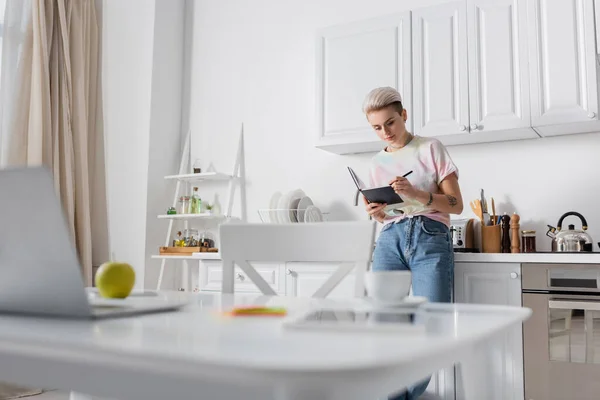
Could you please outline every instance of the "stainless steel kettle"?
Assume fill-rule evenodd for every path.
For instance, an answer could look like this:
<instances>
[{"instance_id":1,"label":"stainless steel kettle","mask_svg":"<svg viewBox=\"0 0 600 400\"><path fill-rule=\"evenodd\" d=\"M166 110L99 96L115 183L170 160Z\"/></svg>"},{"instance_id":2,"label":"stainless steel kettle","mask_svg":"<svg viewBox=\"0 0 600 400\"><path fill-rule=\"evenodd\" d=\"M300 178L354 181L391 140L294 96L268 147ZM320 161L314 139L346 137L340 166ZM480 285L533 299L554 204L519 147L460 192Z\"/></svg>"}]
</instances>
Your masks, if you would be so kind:
<instances>
[{"instance_id":1,"label":"stainless steel kettle","mask_svg":"<svg viewBox=\"0 0 600 400\"><path fill-rule=\"evenodd\" d=\"M552 238L552 252L589 252L593 251L593 241L590 235L586 231L588 227L586 219L579 213L575 212L567 212L560 217L556 228L548 224L549 229L546 235ZM582 230L576 230L574 225L570 224L567 230L562 230L562 223L567 216L576 216L581 220L582 226Z\"/></svg>"}]
</instances>

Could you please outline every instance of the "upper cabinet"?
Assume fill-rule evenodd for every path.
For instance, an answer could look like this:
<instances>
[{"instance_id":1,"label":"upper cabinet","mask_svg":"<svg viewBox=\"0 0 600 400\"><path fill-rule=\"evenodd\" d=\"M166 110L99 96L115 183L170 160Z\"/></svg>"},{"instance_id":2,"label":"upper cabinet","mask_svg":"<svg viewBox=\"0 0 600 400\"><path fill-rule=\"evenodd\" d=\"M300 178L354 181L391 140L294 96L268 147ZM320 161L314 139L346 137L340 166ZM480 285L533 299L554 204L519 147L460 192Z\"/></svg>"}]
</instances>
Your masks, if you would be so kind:
<instances>
[{"instance_id":1,"label":"upper cabinet","mask_svg":"<svg viewBox=\"0 0 600 400\"><path fill-rule=\"evenodd\" d=\"M368 123L362 111L362 104L366 95L371 89L381 86L392 86L402 93L404 106L410 109L412 97L411 78L411 28L410 12L400 13L330 28L320 31L317 40L317 133L317 147L337 153L357 153L381 150L384 146Z\"/></svg>"},{"instance_id":2,"label":"upper cabinet","mask_svg":"<svg viewBox=\"0 0 600 400\"><path fill-rule=\"evenodd\" d=\"M414 119L414 132L419 135L439 137L467 132L469 121L468 92L467 26L466 5L462 2L454 2L436 6L415 10L413 14L413 56L414 108L406 110Z\"/></svg>"},{"instance_id":3,"label":"upper cabinet","mask_svg":"<svg viewBox=\"0 0 600 400\"><path fill-rule=\"evenodd\" d=\"M529 95L528 50L527 46L526 5L522 0L469 0L441 4L413 11L413 59L414 81L414 132L419 135L437 137L446 145L532 138L539 137L531 126Z\"/></svg>"},{"instance_id":4,"label":"upper cabinet","mask_svg":"<svg viewBox=\"0 0 600 400\"><path fill-rule=\"evenodd\" d=\"M468 0L467 5L469 69L469 103L471 132L515 130L513 136L522 137L537 137L531 128L528 61L528 48L526 6L525 1L515 0ZM502 140L503 134L499 132L498 137Z\"/></svg>"},{"instance_id":5,"label":"upper cabinet","mask_svg":"<svg viewBox=\"0 0 600 400\"><path fill-rule=\"evenodd\" d=\"M576 133L600 130L598 122L598 80L594 0L527 0L528 10L530 43L529 50L531 80L532 124L543 136L550 136L571 133Z\"/></svg>"},{"instance_id":6,"label":"upper cabinet","mask_svg":"<svg viewBox=\"0 0 600 400\"><path fill-rule=\"evenodd\" d=\"M361 109L362 100L371 89L378 86L394 86L402 93L409 118L408 129L418 135L437 138L447 145L493 142L600 131L598 116L599 91L597 42L599 35L595 13L600 13L592 0L454 0L389 16L326 29L320 33L318 45L318 84L319 136L317 146L340 154L375 151L384 147L368 126Z\"/></svg>"}]
</instances>

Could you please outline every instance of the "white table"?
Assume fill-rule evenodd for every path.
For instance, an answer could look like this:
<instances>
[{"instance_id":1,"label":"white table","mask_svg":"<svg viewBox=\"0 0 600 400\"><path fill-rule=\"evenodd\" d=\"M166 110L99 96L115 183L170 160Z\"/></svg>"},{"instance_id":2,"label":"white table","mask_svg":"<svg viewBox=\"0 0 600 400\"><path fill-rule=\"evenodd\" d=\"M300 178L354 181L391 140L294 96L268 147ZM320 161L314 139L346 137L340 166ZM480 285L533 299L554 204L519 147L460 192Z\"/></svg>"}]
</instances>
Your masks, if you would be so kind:
<instances>
[{"instance_id":1,"label":"white table","mask_svg":"<svg viewBox=\"0 0 600 400\"><path fill-rule=\"evenodd\" d=\"M365 304L359 298L342 301L259 296L253 295L239 296L170 292L160 296L190 298L191 304L179 312L94 322L0 316L0 380L28 386L70 390L103 397L133 400L164 399L224 399L363 400L384 397L442 368L461 362L465 379L466 395L473 399L486 398L485 351L481 351L496 336L527 319L532 311L524 308L443 304L430 304L421 309L427 319L427 332L423 334L369 334L282 330L280 318L266 317L226 318L217 312L237 304L257 304L286 305L292 314L312 305L330 305Z\"/></svg>"}]
</instances>

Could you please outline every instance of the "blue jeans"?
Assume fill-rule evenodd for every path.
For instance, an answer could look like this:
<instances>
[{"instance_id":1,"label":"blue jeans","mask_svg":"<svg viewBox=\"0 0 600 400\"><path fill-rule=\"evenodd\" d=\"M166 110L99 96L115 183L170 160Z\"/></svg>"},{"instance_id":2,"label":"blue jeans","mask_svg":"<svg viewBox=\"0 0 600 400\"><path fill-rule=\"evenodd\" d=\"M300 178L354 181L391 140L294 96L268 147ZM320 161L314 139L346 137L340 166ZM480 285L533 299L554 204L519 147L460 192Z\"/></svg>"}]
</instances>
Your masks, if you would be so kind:
<instances>
[{"instance_id":1,"label":"blue jeans","mask_svg":"<svg viewBox=\"0 0 600 400\"><path fill-rule=\"evenodd\" d=\"M386 225L382 230L377 241L373 256L372 270L411 270L413 296L426 296L430 302L451 302L454 270L454 252L449 230L445 224L423 216L417 216ZM430 377L399 394L392 396L389 400L414 400L424 393L429 383Z\"/></svg>"}]
</instances>

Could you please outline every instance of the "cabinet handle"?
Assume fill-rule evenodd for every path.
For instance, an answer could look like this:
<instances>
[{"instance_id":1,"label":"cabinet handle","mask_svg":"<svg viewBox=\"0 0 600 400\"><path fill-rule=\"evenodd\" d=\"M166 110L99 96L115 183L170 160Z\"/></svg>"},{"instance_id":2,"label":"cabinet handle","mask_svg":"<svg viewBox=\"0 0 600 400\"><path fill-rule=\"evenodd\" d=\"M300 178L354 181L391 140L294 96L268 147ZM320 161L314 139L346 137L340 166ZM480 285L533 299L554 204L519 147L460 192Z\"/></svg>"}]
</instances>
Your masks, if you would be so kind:
<instances>
[{"instance_id":1,"label":"cabinet handle","mask_svg":"<svg viewBox=\"0 0 600 400\"><path fill-rule=\"evenodd\" d=\"M237 273L236 278L241 281L242 281L246 278L240 273Z\"/></svg>"},{"instance_id":2,"label":"cabinet handle","mask_svg":"<svg viewBox=\"0 0 600 400\"><path fill-rule=\"evenodd\" d=\"M512 279L517 279L519 275L517 272L511 272L510 276L511 276Z\"/></svg>"},{"instance_id":3,"label":"cabinet handle","mask_svg":"<svg viewBox=\"0 0 600 400\"><path fill-rule=\"evenodd\" d=\"M465 125L461 125L459 128L460 131L466 131L467 127Z\"/></svg>"},{"instance_id":4,"label":"cabinet handle","mask_svg":"<svg viewBox=\"0 0 600 400\"><path fill-rule=\"evenodd\" d=\"M471 130L474 131L479 129L479 126L476 124L472 124L470 127Z\"/></svg>"},{"instance_id":5,"label":"cabinet handle","mask_svg":"<svg viewBox=\"0 0 600 400\"><path fill-rule=\"evenodd\" d=\"M588 115L588 116L590 119L594 119L596 117L596 113L594 112L590 112Z\"/></svg>"},{"instance_id":6,"label":"cabinet handle","mask_svg":"<svg viewBox=\"0 0 600 400\"><path fill-rule=\"evenodd\" d=\"M287 269L286 272L286 274L292 276L294 273L295 272L290 269Z\"/></svg>"}]
</instances>

